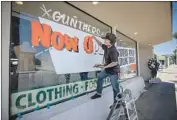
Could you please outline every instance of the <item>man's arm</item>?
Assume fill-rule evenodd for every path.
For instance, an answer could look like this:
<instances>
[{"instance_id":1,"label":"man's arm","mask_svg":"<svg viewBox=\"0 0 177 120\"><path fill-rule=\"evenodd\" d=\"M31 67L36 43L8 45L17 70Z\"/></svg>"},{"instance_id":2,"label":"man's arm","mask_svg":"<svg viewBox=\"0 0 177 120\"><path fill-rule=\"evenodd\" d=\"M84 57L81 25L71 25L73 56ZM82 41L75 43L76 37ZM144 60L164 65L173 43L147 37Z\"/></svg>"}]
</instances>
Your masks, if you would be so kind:
<instances>
[{"instance_id":1,"label":"man's arm","mask_svg":"<svg viewBox=\"0 0 177 120\"><path fill-rule=\"evenodd\" d=\"M94 36L93 35L93 39L95 39L95 41L99 44L97 45L102 46L103 43Z\"/></svg>"},{"instance_id":2,"label":"man's arm","mask_svg":"<svg viewBox=\"0 0 177 120\"><path fill-rule=\"evenodd\" d=\"M104 68L111 68L118 65L118 62L111 62L111 63L105 66Z\"/></svg>"}]
</instances>

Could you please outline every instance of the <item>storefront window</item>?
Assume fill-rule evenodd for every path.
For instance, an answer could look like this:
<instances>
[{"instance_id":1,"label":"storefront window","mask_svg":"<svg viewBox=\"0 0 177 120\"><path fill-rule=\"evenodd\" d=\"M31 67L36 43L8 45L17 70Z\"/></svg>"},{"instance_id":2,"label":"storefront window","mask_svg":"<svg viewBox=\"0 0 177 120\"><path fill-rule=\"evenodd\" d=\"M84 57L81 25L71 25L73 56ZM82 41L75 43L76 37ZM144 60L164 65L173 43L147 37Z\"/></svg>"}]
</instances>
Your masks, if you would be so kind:
<instances>
[{"instance_id":1,"label":"storefront window","mask_svg":"<svg viewBox=\"0 0 177 120\"><path fill-rule=\"evenodd\" d=\"M118 36L117 43L117 48L119 52L119 56L120 72L120 79L122 80L130 78L137 76L137 70L136 57L137 59L136 54L137 49L136 44L136 42L119 32L117 30L117 38Z\"/></svg>"},{"instance_id":2,"label":"storefront window","mask_svg":"<svg viewBox=\"0 0 177 120\"><path fill-rule=\"evenodd\" d=\"M99 36L111 31L112 28L64 2L23 2L23 4L17 4L16 2L12 2L11 37L10 53L11 87L11 114L12 116L32 111L37 107L41 108L54 103L69 99L73 96L80 95L95 90L96 76L99 69L93 67L94 65L103 61L103 51L92 38L93 35L101 39ZM104 86L110 85L109 79L105 79Z\"/></svg>"}]
</instances>

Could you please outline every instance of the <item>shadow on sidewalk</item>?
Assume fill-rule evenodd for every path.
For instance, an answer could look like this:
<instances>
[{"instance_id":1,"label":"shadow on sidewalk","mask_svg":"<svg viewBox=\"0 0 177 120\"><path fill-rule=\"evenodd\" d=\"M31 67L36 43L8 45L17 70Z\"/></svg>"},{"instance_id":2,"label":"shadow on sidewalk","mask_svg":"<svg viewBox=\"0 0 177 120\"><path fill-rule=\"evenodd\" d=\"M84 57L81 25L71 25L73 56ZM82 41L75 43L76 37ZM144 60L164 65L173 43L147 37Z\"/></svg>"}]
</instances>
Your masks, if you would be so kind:
<instances>
[{"instance_id":1,"label":"shadow on sidewalk","mask_svg":"<svg viewBox=\"0 0 177 120\"><path fill-rule=\"evenodd\" d=\"M175 93L175 85L171 83L164 82L157 84L153 84L148 90L148 91L141 96L136 102L137 110L139 118L139 120L177 120L176 100Z\"/></svg>"}]
</instances>

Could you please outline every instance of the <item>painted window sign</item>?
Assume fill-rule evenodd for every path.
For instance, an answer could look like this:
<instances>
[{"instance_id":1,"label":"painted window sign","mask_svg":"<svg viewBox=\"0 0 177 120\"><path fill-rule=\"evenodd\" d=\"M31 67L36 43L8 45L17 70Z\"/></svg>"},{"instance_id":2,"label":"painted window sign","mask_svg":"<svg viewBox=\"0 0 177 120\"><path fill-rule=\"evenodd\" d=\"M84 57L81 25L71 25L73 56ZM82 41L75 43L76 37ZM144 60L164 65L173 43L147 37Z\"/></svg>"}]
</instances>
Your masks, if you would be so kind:
<instances>
[{"instance_id":1,"label":"painted window sign","mask_svg":"<svg viewBox=\"0 0 177 120\"><path fill-rule=\"evenodd\" d=\"M54 86L42 88L26 91L15 93L11 95L12 100L12 104L11 109L12 113L10 114L14 115L18 113L22 113L27 112L31 110L33 110L37 107L41 107L40 108L48 105L49 104L53 104L69 98L73 97L90 92L95 90L97 85L96 82L97 81L96 79L92 79L92 80L83 81L61 85ZM105 87L111 84L109 78L108 78L104 80L103 86Z\"/></svg>"},{"instance_id":2,"label":"painted window sign","mask_svg":"<svg viewBox=\"0 0 177 120\"><path fill-rule=\"evenodd\" d=\"M70 16L57 10L55 11L51 11L53 10L49 8L48 10L45 4L41 4L43 5L39 8L43 11L43 13L42 17L45 18L50 19L56 22L61 23L64 25L66 25L82 31L96 35L102 34L106 34L105 33L101 33L101 30L100 29L93 26L94 25L87 24L87 23L83 21L78 19L78 17L74 15L73 17Z\"/></svg>"},{"instance_id":3,"label":"painted window sign","mask_svg":"<svg viewBox=\"0 0 177 120\"><path fill-rule=\"evenodd\" d=\"M121 67L122 68L128 66L132 64L136 64L136 56L135 51L137 51L133 48L122 47L118 47L117 49L119 52L119 63Z\"/></svg>"},{"instance_id":4,"label":"painted window sign","mask_svg":"<svg viewBox=\"0 0 177 120\"><path fill-rule=\"evenodd\" d=\"M32 41L31 39L32 44L34 47L38 47L40 42L41 42L43 47L48 48L52 45L56 50L62 50L64 47L69 51L79 52L78 45L79 40L78 37L74 36L73 38L66 34L60 33L62 32L56 32L58 31L51 32L51 27L49 25L43 24L42 25L38 22L34 21L31 21L32 35ZM83 45L85 52L89 54L93 53L93 40L91 36L86 36L83 41Z\"/></svg>"},{"instance_id":5,"label":"painted window sign","mask_svg":"<svg viewBox=\"0 0 177 120\"><path fill-rule=\"evenodd\" d=\"M32 35L31 40L32 44L34 47L38 47L40 42L42 46L46 48L50 48L49 50L52 60L54 66L57 74L62 74L73 73L84 72L100 70L97 68L93 68L93 66L97 63L102 63L103 57L103 51L101 47L92 39L92 35L79 30L53 22L44 18L39 17L40 24L39 22L32 21L31 23L32 27ZM65 64L65 66L61 66L61 63ZM71 65L72 67L74 69L71 69ZM99 50L95 49L98 48ZM98 39L100 39L99 36Z\"/></svg>"},{"instance_id":6,"label":"painted window sign","mask_svg":"<svg viewBox=\"0 0 177 120\"><path fill-rule=\"evenodd\" d=\"M125 79L131 78L136 76L137 74L137 66L136 61L137 63L136 56L136 42L131 39L127 37L121 33L117 31L118 40L117 43L117 48L119 52L119 63L121 67L120 72L120 77L122 80Z\"/></svg>"}]
</instances>

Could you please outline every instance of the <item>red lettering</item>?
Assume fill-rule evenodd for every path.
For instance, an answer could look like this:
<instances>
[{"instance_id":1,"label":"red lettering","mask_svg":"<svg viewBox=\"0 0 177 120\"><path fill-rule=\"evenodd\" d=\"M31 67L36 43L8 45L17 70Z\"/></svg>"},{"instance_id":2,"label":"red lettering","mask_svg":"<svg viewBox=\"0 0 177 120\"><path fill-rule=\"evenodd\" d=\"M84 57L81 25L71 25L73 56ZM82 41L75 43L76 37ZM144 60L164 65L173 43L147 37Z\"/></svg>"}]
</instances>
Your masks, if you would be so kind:
<instances>
[{"instance_id":1,"label":"red lettering","mask_svg":"<svg viewBox=\"0 0 177 120\"><path fill-rule=\"evenodd\" d=\"M64 46L64 36L59 32L53 32L51 38L52 44L54 48L58 50L62 50ZM58 40L58 44L57 42ZM58 38L58 39L57 40L57 38Z\"/></svg>"},{"instance_id":2,"label":"red lettering","mask_svg":"<svg viewBox=\"0 0 177 120\"><path fill-rule=\"evenodd\" d=\"M33 21L31 21L31 32L32 30L31 36L32 34L31 39L31 41L33 46L39 46L39 42L41 42L44 47L49 48L50 46L51 29L52 28L48 25L44 24L41 25L39 22Z\"/></svg>"},{"instance_id":3,"label":"red lettering","mask_svg":"<svg viewBox=\"0 0 177 120\"><path fill-rule=\"evenodd\" d=\"M66 34L64 35L65 45L65 46L68 51L75 50L73 51L78 52L78 38L77 37L71 38Z\"/></svg>"},{"instance_id":4,"label":"red lettering","mask_svg":"<svg viewBox=\"0 0 177 120\"><path fill-rule=\"evenodd\" d=\"M61 50L65 47L68 51L72 51L76 52L80 51L78 49L78 44L79 40L76 36L74 37L73 38L68 36L67 34L63 35L62 33L58 32L52 32L52 30L50 26L45 24L40 24L39 22L35 21L31 21L31 32L32 30L31 39L32 45L38 47L40 42L43 47L48 48L52 45L55 49L60 50ZM84 48L85 49L87 53L89 53L93 52L93 42L91 37L86 37L84 41L85 41L84 44L85 45ZM86 45L88 44L89 46Z\"/></svg>"},{"instance_id":5,"label":"red lettering","mask_svg":"<svg viewBox=\"0 0 177 120\"><path fill-rule=\"evenodd\" d=\"M91 54L93 51L93 42L92 37L88 36L87 35L84 39L84 49L86 53Z\"/></svg>"}]
</instances>

